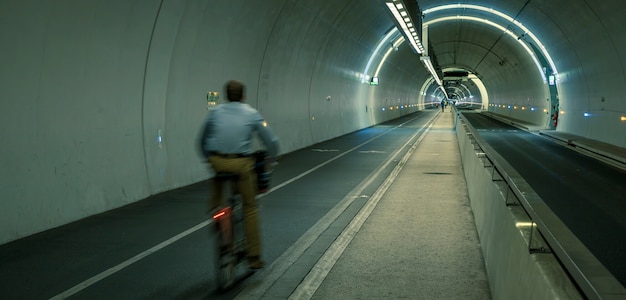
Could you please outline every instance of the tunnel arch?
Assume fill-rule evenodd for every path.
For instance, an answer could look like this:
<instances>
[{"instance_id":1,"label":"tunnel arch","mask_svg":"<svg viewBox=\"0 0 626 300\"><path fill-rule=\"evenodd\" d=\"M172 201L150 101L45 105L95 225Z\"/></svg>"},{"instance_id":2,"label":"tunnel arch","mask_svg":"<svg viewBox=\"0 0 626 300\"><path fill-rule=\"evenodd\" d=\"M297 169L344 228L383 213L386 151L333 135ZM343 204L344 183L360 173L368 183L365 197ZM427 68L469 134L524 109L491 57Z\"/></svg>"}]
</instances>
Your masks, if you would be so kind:
<instances>
[{"instance_id":1,"label":"tunnel arch","mask_svg":"<svg viewBox=\"0 0 626 300\"><path fill-rule=\"evenodd\" d=\"M449 5L443 5L423 10L423 15L426 16L430 13L439 11L443 11L461 9L466 9L475 10L488 13L489 14L497 16L504 19L514 25L523 32L522 35L526 35L530 37L538 46L543 56L545 57L553 71L553 74L557 76L557 82L559 78L557 69L551 57L543 43L539 39L535 34L514 18L513 18L506 14L492 8L477 5L463 4L453 4ZM495 22L492 24L496 24Z\"/></svg>"},{"instance_id":2,"label":"tunnel arch","mask_svg":"<svg viewBox=\"0 0 626 300\"><path fill-rule=\"evenodd\" d=\"M516 35L512 32L501 25L491 21L475 17L467 16L452 16L448 17L443 17L431 20L424 23L424 26L428 26L442 22L448 21L459 20L464 20L468 21L479 22L496 28L500 30L504 33L515 39ZM548 82L544 72L542 72L542 67L539 61L539 59L531 48L519 39L518 40L519 44L524 48L531 58L535 63L540 74L544 82ZM488 51L491 52L491 50Z\"/></svg>"},{"instance_id":3,"label":"tunnel arch","mask_svg":"<svg viewBox=\"0 0 626 300\"><path fill-rule=\"evenodd\" d=\"M519 45L527 52L536 66L543 82L545 88L543 92L544 96L549 102L543 110L549 110L545 119L559 114L559 106L558 85L560 81L559 73L551 56L542 42L535 34L516 19L518 16L512 17L496 9L484 6L467 4L451 4L447 5L440 5L423 10L423 16L426 20L430 15L432 18L424 22L424 27L441 22L455 20L463 20L480 23L489 26L494 27L501 31L503 35L507 35L516 40ZM556 129L556 123L540 121L538 116L531 117L533 123L545 124L546 128ZM497 113L501 113L510 115L510 111L498 111L495 104L491 106L487 103L487 108ZM501 99L497 101L509 102L511 99ZM457 12L462 9L463 16ZM525 6L518 12L520 12L527 6ZM500 61L505 62L502 58Z\"/></svg>"},{"instance_id":4,"label":"tunnel arch","mask_svg":"<svg viewBox=\"0 0 626 300\"><path fill-rule=\"evenodd\" d=\"M453 42L451 41L441 42L437 44L442 45L444 45L450 43L464 43L462 44L470 45L474 47L479 48L496 56L499 60L503 60L503 55L502 55L483 45L472 41L464 40L458 40ZM459 65L459 68L465 69L474 73L476 73L474 68L469 66L467 66ZM448 54L448 52L439 52L436 54L440 57L444 55Z\"/></svg>"},{"instance_id":5,"label":"tunnel arch","mask_svg":"<svg viewBox=\"0 0 626 300\"><path fill-rule=\"evenodd\" d=\"M554 91L559 80L558 72L550 55L543 44L535 34L514 18L495 9L477 5L461 4L454 4L450 5L442 5L426 9L422 12L425 19L432 13L444 13L448 15L436 16L422 24L426 31L430 25L455 20L464 20L483 24L495 28L516 41L518 45L522 47L534 63L544 85L549 83L549 76L554 76ZM362 82L367 82L372 61L375 57L380 56L380 52L385 51L373 76L377 76L377 74L384 64L387 57L394 47L403 42L403 38L394 26L378 43L376 50L372 52L367 66L363 73ZM470 67L456 64L454 65L441 65L441 69L454 67L464 69L476 76L471 82L480 81L481 91L481 102L489 108L488 98L484 85L478 72ZM474 45L499 58L500 62L504 60L501 55L478 43L467 41L466 42ZM549 97L553 98L551 102L557 104L552 106L558 110L558 92L551 93L547 88L545 94ZM474 12L474 15L459 15L454 12L462 8L465 14L469 11ZM495 20L480 17L480 12L489 16L496 16ZM422 107L424 98L420 95L418 102ZM530 38L535 44L528 42L524 37ZM500 24L496 20L508 22L504 25ZM390 43L396 36L400 36L395 41ZM515 29L508 29L513 25ZM551 110L550 115L555 112Z\"/></svg>"}]
</instances>

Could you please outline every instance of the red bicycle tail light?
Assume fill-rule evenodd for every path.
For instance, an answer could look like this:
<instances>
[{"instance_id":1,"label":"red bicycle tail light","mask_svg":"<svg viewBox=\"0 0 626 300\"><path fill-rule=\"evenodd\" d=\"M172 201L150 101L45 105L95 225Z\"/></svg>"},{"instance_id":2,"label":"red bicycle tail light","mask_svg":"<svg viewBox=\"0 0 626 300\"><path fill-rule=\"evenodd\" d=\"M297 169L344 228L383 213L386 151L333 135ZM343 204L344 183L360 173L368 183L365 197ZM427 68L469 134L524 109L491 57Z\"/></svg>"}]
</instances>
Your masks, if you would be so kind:
<instances>
[{"instance_id":1,"label":"red bicycle tail light","mask_svg":"<svg viewBox=\"0 0 626 300\"><path fill-rule=\"evenodd\" d=\"M231 208L229 206L218 211L214 214L212 218L215 220L217 220L227 215L231 212Z\"/></svg>"}]
</instances>

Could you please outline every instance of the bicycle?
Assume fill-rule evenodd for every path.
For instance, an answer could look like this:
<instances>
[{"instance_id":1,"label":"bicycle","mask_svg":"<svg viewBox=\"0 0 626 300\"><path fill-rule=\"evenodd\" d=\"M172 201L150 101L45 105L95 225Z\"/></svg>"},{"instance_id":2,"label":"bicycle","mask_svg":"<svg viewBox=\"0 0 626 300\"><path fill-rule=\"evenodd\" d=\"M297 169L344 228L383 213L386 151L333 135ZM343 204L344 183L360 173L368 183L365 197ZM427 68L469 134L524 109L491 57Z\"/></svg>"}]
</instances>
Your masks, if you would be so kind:
<instances>
[{"instance_id":1,"label":"bicycle","mask_svg":"<svg viewBox=\"0 0 626 300\"><path fill-rule=\"evenodd\" d=\"M244 269L247 271L247 267L243 264L247 259L245 247L245 236L243 226L243 214L242 201L237 189L237 185L238 175L230 173L217 173L214 180L223 182L223 191L227 198L227 203L223 206L217 209L212 215L214 226L213 242L216 247L214 262L216 266L215 273L218 288L223 290L231 287L234 283L237 277L242 274Z\"/></svg>"},{"instance_id":2,"label":"bicycle","mask_svg":"<svg viewBox=\"0 0 626 300\"><path fill-rule=\"evenodd\" d=\"M222 190L227 199L226 203L214 210L212 214L213 226L213 243L216 247L214 254L215 272L217 287L221 290L225 290L233 286L236 280L242 279L253 273L247 266L247 256L244 223L243 202L237 188L238 174L223 172L218 172L213 179L222 185ZM258 151L253 155L256 159L255 171L257 178L257 188L260 193L266 192L268 188L271 173L266 166L266 152L262 151Z\"/></svg>"}]
</instances>

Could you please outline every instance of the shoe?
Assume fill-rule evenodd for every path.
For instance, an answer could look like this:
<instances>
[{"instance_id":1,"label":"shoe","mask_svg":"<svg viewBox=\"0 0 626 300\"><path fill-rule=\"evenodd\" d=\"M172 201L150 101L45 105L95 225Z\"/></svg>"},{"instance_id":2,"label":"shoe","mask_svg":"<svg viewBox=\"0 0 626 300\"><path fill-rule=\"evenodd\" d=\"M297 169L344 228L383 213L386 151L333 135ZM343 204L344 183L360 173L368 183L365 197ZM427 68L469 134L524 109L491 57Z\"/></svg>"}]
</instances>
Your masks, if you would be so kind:
<instances>
[{"instance_id":1,"label":"shoe","mask_svg":"<svg viewBox=\"0 0 626 300\"><path fill-rule=\"evenodd\" d=\"M262 260L260 260L258 256L253 256L255 257L250 257L248 258L249 262L249 268L255 270L263 268L265 264Z\"/></svg>"}]
</instances>

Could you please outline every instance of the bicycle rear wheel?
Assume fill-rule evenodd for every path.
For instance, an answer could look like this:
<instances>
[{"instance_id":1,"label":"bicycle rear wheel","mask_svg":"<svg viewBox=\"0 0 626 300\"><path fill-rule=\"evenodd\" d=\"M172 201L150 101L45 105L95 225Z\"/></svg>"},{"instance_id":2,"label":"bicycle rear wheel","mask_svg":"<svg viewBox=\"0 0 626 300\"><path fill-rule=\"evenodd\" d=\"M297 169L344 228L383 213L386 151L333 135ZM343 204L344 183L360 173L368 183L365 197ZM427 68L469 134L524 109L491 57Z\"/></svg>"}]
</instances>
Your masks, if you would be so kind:
<instances>
[{"instance_id":1,"label":"bicycle rear wheel","mask_svg":"<svg viewBox=\"0 0 626 300\"><path fill-rule=\"evenodd\" d=\"M212 243L215 247L213 260L214 264L216 282L218 289L222 290L230 288L235 283L235 275L237 260L232 233L231 221L232 216L230 208L227 208L217 213L214 217L214 222L213 226Z\"/></svg>"},{"instance_id":2,"label":"bicycle rear wheel","mask_svg":"<svg viewBox=\"0 0 626 300\"><path fill-rule=\"evenodd\" d=\"M223 250L223 248L218 246L215 252L214 262L215 264L215 276L218 289L222 290L230 288L234 284L235 274L235 259L233 255L232 251L227 250ZM218 242L220 238L218 236L215 241Z\"/></svg>"}]
</instances>

